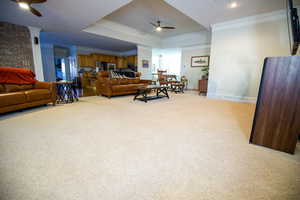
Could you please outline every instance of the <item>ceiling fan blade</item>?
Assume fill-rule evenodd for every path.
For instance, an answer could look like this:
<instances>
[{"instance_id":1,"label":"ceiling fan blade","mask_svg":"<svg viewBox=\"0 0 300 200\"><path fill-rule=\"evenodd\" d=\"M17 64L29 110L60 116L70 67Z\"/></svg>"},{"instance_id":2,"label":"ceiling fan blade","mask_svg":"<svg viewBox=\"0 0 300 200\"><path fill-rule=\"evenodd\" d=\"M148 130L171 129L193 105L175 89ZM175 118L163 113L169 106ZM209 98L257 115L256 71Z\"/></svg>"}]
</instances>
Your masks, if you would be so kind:
<instances>
[{"instance_id":1,"label":"ceiling fan blade","mask_svg":"<svg viewBox=\"0 0 300 200\"><path fill-rule=\"evenodd\" d=\"M47 1L48 0L30 0L31 5L32 4L43 3Z\"/></svg>"},{"instance_id":2,"label":"ceiling fan blade","mask_svg":"<svg viewBox=\"0 0 300 200\"><path fill-rule=\"evenodd\" d=\"M155 27L157 27L157 24L151 23L151 22L149 23Z\"/></svg>"},{"instance_id":3,"label":"ceiling fan blade","mask_svg":"<svg viewBox=\"0 0 300 200\"><path fill-rule=\"evenodd\" d=\"M35 15L39 17L42 17L42 14L37 10L32 7L30 7L30 11Z\"/></svg>"},{"instance_id":4,"label":"ceiling fan blade","mask_svg":"<svg viewBox=\"0 0 300 200\"><path fill-rule=\"evenodd\" d=\"M163 29L175 29L175 27L170 27L164 26L166 27L160 27Z\"/></svg>"},{"instance_id":5,"label":"ceiling fan blade","mask_svg":"<svg viewBox=\"0 0 300 200\"><path fill-rule=\"evenodd\" d=\"M34 4L43 3L47 1L48 0L10 0L13 2L17 3L22 2L26 3L30 5L30 4Z\"/></svg>"}]
</instances>

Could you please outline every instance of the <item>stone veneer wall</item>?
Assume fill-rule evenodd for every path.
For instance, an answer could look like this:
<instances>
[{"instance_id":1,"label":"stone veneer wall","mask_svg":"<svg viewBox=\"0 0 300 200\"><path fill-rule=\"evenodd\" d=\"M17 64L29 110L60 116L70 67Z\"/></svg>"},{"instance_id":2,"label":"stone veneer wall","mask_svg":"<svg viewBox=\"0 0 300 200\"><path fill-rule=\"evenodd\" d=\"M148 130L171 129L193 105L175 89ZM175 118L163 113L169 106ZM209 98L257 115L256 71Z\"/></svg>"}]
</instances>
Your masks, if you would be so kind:
<instances>
[{"instance_id":1,"label":"stone veneer wall","mask_svg":"<svg viewBox=\"0 0 300 200\"><path fill-rule=\"evenodd\" d=\"M7 66L21 68L26 68L34 71L33 53L32 50L31 38L29 29L27 27L8 23L0 21L0 66Z\"/></svg>"}]
</instances>

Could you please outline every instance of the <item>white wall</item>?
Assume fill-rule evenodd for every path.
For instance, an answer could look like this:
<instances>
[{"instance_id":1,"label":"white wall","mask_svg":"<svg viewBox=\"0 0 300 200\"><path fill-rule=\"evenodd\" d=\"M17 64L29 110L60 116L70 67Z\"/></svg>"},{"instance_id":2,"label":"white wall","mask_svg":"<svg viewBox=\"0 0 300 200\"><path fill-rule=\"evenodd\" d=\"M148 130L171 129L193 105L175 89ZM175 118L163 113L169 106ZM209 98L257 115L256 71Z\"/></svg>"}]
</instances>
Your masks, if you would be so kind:
<instances>
[{"instance_id":1,"label":"white wall","mask_svg":"<svg viewBox=\"0 0 300 200\"><path fill-rule=\"evenodd\" d=\"M209 85L208 96L215 98L223 98L237 100L255 101L257 97L258 91L264 59L271 56L285 56L289 55L289 45L287 25L285 14L284 12L279 11L275 12L246 18L215 25L212 28L211 59L211 63L209 79Z\"/></svg>"},{"instance_id":2,"label":"white wall","mask_svg":"<svg viewBox=\"0 0 300 200\"><path fill-rule=\"evenodd\" d=\"M137 49L138 61L138 72L141 72L142 74L142 75L141 79L152 80L152 48L150 47L142 46L138 45ZM143 68L142 60L148 60L149 62L149 67L147 68Z\"/></svg>"},{"instance_id":3,"label":"white wall","mask_svg":"<svg viewBox=\"0 0 300 200\"><path fill-rule=\"evenodd\" d=\"M203 68L201 67L191 67L191 58L194 56L206 56L210 54L210 47L209 45L206 45L202 46L196 46L192 47L182 48L182 55L181 72L181 76L186 76L188 80L188 89L190 89L194 90L198 89L198 82L202 77L203 72L202 71Z\"/></svg>"},{"instance_id":4,"label":"white wall","mask_svg":"<svg viewBox=\"0 0 300 200\"><path fill-rule=\"evenodd\" d=\"M45 81L56 81L55 63L54 62L54 46L51 44L41 44L42 61L43 65L43 70Z\"/></svg>"},{"instance_id":5,"label":"white wall","mask_svg":"<svg viewBox=\"0 0 300 200\"><path fill-rule=\"evenodd\" d=\"M35 71L34 69L36 75L36 79L40 81L44 81L43 67L41 51L40 42L40 30L42 29L38 28L29 26L28 29L29 27L31 38L32 47L33 53L34 67ZM39 39L38 40L38 44L35 44L35 38Z\"/></svg>"},{"instance_id":6,"label":"white wall","mask_svg":"<svg viewBox=\"0 0 300 200\"><path fill-rule=\"evenodd\" d=\"M60 49L56 47L63 47L68 49L70 54L70 56L65 60L66 64L66 67L67 79L70 80L77 76L77 70L78 66L77 61L77 47L73 45L72 46L68 45L60 44L54 44L42 43L41 46L41 51L43 67L43 73L45 81L56 81L55 62L54 64L55 52L59 55L59 50ZM63 58L65 53L64 51L60 53Z\"/></svg>"}]
</instances>

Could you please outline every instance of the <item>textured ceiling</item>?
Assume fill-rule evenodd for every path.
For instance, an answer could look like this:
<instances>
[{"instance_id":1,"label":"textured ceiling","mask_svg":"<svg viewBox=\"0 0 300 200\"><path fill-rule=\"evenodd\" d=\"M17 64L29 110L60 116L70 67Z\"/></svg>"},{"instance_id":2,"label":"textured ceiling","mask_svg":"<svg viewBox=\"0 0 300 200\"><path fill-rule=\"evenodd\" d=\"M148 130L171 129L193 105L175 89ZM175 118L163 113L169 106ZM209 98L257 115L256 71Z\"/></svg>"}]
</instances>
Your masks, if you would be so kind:
<instances>
[{"instance_id":1,"label":"textured ceiling","mask_svg":"<svg viewBox=\"0 0 300 200\"><path fill-rule=\"evenodd\" d=\"M126 5L132 1L130 0L49 0L43 4L37 4L33 6L41 11L45 17L39 18L26 11L22 10L14 3L9 0L0 0L0 20L22 25L40 27L45 31L43 38L48 41L63 42L116 51L117 50L123 51L135 48L135 44L100 36L93 35L80 31L104 17L111 19L119 23L125 24L147 32L151 31L151 27L148 23L151 21L155 21L158 17L168 25L175 25L179 28L175 31L163 32L160 36L165 37L174 34L196 31L202 28L197 23L201 24L207 28L212 24L273 11L285 8L285 4L286 0L236 0L238 7L234 9L227 7L232 0L138 0L133 0L137 3ZM120 8L118 15L114 15L114 11ZM121 10L129 9L127 13ZM184 16L183 13L189 17Z\"/></svg>"},{"instance_id":2,"label":"textured ceiling","mask_svg":"<svg viewBox=\"0 0 300 200\"><path fill-rule=\"evenodd\" d=\"M213 24L227 21L249 16L270 12L286 8L286 0L200 0L164 0L171 5L192 18L199 23L208 28ZM237 2L238 8L230 8L229 6L231 2Z\"/></svg>"},{"instance_id":3,"label":"textured ceiling","mask_svg":"<svg viewBox=\"0 0 300 200\"><path fill-rule=\"evenodd\" d=\"M192 19L168 4L162 0L133 0L132 2L110 14L104 18L104 19L119 23L136 29L147 33L151 33L157 36L165 38L166 37L174 36L186 33L197 32L205 30L205 28ZM176 30L164 30L160 32L156 32L150 22L155 22L158 20L162 21L162 25L176 26Z\"/></svg>"},{"instance_id":4,"label":"textured ceiling","mask_svg":"<svg viewBox=\"0 0 300 200\"><path fill-rule=\"evenodd\" d=\"M73 45L96 48L113 51L120 52L128 51L131 50L136 49L136 44L120 40L114 39L107 37L97 35L84 32L71 33L55 32L42 32L41 35L41 42L45 43Z\"/></svg>"},{"instance_id":5,"label":"textured ceiling","mask_svg":"<svg viewBox=\"0 0 300 200\"><path fill-rule=\"evenodd\" d=\"M33 7L39 10L44 15L41 18L34 16L30 12L20 9L17 4L8 0L0 0L0 21L4 21L17 24L42 28L45 33L42 34L42 40L55 43L70 44L77 45L90 46L96 48L103 48L107 50L118 51L130 50L135 48L135 44L100 36L94 35L81 31L81 30L117 9L131 1L129 0L114 0L107 3L107 0L49 0L45 3L41 4L34 4Z\"/></svg>"}]
</instances>

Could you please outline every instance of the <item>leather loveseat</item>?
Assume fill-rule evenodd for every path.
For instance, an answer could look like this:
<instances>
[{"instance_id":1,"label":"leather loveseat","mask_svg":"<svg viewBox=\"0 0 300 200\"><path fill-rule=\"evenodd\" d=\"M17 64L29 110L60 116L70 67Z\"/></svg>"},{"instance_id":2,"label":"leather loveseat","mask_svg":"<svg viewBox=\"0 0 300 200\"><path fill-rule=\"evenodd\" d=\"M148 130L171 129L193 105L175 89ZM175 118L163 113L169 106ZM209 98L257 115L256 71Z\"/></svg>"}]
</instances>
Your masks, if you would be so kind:
<instances>
[{"instance_id":1,"label":"leather loveseat","mask_svg":"<svg viewBox=\"0 0 300 200\"><path fill-rule=\"evenodd\" d=\"M51 103L55 106L56 98L56 87L55 83L43 82L38 82L38 81L33 84L0 84L0 114L21 109L37 106L46 104Z\"/></svg>"},{"instance_id":2,"label":"leather loveseat","mask_svg":"<svg viewBox=\"0 0 300 200\"><path fill-rule=\"evenodd\" d=\"M0 67L0 114L7 112L13 111L30 107L51 103L55 106L56 98L56 87L55 83L40 82L35 79L35 75L32 71L28 69L9 67Z\"/></svg>"},{"instance_id":3,"label":"leather loveseat","mask_svg":"<svg viewBox=\"0 0 300 200\"><path fill-rule=\"evenodd\" d=\"M148 80L142 80L140 79L141 75L141 73L137 72L135 74L135 78L110 78L110 72L108 71L101 71L97 73L96 90L97 95L101 95L109 97L121 95L131 94L135 94L137 92L137 88L140 86L144 86L148 85L152 82Z\"/></svg>"}]
</instances>

